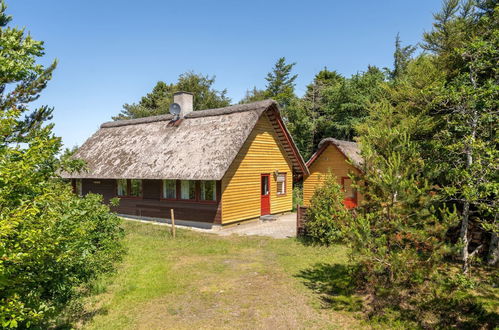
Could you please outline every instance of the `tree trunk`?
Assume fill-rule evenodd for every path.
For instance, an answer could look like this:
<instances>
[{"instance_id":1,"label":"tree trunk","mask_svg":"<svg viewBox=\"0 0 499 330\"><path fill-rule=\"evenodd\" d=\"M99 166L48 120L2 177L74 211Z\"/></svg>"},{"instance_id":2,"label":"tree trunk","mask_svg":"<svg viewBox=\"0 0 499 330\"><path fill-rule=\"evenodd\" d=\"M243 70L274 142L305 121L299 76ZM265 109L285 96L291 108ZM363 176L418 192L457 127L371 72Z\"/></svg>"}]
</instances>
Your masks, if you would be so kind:
<instances>
[{"instance_id":1,"label":"tree trunk","mask_svg":"<svg viewBox=\"0 0 499 330\"><path fill-rule=\"evenodd\" d=\"M462 251L463 269L463 273L467 274L469 270L469 262L470 257L469 250L469 238L468 231L469 227L470 205L470 200L464 195L465 200L463 210L463 216L460 234L460 236L463 246ZM471 116L471 140L465 148L466 160L466 167L469 173L473 164L473 145L476 135L478 116L477 110L473 110ZM474 254L478 252L476 249L473 253ZM473 75L471 81L474 83Z\"/></svg>"},{"instance_id":2,"label":"tree trunk","mask_svg":"<svg viewBox=\"0 0 499 330\"><path fill-rule=\"evenodd\" d=\"M489 247L488 264L492 266L498 265L499 257L499 236L497 233L493 232L491 236Z\"/></svg>"},{"instance_id":3,"label":"tree trunk","mask_svg":"<svg viewBox=\"0 0 499 330\"><path fill-rule=\"evenodd\" d=\"M463 212L463 216L460 233L460 237L463 245L461 253L461 257L463 262L463 273L467 274L469 269L469 240L468 236L469 220L469 212L470 204L467 200L464 204Z\"/></svg>"}]
</instances>

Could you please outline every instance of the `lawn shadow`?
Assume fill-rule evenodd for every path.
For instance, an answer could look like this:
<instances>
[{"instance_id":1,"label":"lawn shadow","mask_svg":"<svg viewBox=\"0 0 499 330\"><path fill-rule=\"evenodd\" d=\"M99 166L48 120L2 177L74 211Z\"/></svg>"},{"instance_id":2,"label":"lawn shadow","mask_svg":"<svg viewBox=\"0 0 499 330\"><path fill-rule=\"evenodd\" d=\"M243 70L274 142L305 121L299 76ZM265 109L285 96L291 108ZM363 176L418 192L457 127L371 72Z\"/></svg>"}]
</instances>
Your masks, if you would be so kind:
<instances>
[{"instance_id":1,"label":"lawn shadow","mask_svg":"<svg viewBox=\"0 0 499 330\"><path fill-rule=\"evenodd\" d=\"M323 306L323 308L331 308L337 310L344 310L354 312L362 310L362 300L360 296L356 295L356 286L354 281L352 272L355 271L355 267L350 265L318 263L310 268L301 271L295 276L302 279L303 283L309 288L320 295Z\"/></svg>"},{"instance_id":2,"label":"lawn shadow","mask_svg":"<svg viewBox=\"0 0 499 330\"><path fill-rule=\"evenodd\" d=\"M88 323L96 316L101 315L105 315L109 313L108 309L103 307L89 311L84 309L82 306L78 308L74 308L69 311L65 311L62 317L57 320L57 324L52 328L59 330L66 330L84 327Z\"/></svg>"},{"instance_id":3,"label":"lawn shadow","mask_svg":"<svg viewBox=\"0 0 499 330\"><path fill-rule=\"evenodd\" d=\"M466 297L440 298L432 299L422 306L423 311L424 310L432 311L436 320L431 326L437 328L480 329L496 329L499 325L499 314L495 312L486 310L483 305L479 303L475 297L471 296Z\"/></svg>"}]
</instances>

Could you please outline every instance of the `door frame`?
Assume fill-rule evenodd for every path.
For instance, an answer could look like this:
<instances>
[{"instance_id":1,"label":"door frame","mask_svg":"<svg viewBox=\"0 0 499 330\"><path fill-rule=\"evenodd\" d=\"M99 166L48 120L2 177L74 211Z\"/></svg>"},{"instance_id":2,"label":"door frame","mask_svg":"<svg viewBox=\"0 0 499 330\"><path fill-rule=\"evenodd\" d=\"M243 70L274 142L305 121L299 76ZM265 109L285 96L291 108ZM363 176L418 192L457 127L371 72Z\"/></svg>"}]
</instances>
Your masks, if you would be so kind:
<instances>
[{"instance_id":1,"label":"door frame","mask_svg":"<svg viewBox=\"0 0 499 330\"><path fill-rule=\"evenodd\" d=\"M272 214L271 213L271 205L270 201L271 191L270 177L271 177L270 173L262 173L260 179L260 216ZM267 177L267 195L262 195L262 190L263 186L262 185L263 181L263 177ZM264 200L266 200L267 205L266 209L264 209ZM268 212L263 212L267 209L268 209ZM263 197L266 196L266 198Z\"/></svg>"}]
</instances>

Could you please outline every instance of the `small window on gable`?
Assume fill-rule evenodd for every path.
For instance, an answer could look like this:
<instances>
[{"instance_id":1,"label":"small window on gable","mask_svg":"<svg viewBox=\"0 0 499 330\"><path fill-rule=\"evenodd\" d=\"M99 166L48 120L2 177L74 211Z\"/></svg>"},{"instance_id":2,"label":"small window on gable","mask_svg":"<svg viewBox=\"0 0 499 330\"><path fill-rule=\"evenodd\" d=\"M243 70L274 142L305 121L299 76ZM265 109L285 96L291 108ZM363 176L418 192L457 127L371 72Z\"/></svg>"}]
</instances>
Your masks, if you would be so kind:
<instances>
[{"instance_id":1,"label":"small window on gable","mask_svg":"<svg viewBox=\"0 0 499 330\"><path fill-rule=\"evenodd\" d=\"M196 182L195 181L187 180L181 180L181 185L180 183L181 189L181 199L186 200L195 200L196 198L196 190L195 186Z\"/></svg>"},{"instance_id":2,"label":"small window on gable","mask_svg":"<svg viewBox=\"0 0 499 330\"><path fill-rule=\"evenodd\" d=\"M286 173L279 173L278 172L276 182L277 180L277 193L278 195L282 195L286 194Z\"/></svg>"},{"instance_id":3,"label":"small window on gable","mask_svg":"<svg viewBox=\"0 0 499 330\"><path fill-rule=\"evenodd\" d=\"M168 199L176 199L177 195L176 192L176 180L163 180L163 198Z\"/></svg>"},{"instance_id":4,"label":"small window on gable","mask_svg":"<svg viewBox=\"0 0 499 330\"><path fill-rule=\"evenodd\" d=\"M125 179L118 179L117 182L117 192L118 196L126 196L127 194L127 180Z\"/></svg>"},{"instance_id":5,"label":"small window on gable","mask_svg":"<svg viewBox=\"0 0 499 330\"><path fill-rule=\"evenodd\" d=\"M82 180L80 179L76 179L75 184L75 192L78 196L82 196L83 195L82 190Z\"/></svg>"},{"instance_id":6,"label":"small window on gable","mask_svg":"<svg viewBox=\"0 0 499 330\"><path fill-rule=\"evenodd\" d=\"M206 201L216 201L217 198L216 193L217 195L216 188L216 181L201 181L200 184L200 191L201 197L200 195L201 200Z\"/></svg>"}]
</instances>

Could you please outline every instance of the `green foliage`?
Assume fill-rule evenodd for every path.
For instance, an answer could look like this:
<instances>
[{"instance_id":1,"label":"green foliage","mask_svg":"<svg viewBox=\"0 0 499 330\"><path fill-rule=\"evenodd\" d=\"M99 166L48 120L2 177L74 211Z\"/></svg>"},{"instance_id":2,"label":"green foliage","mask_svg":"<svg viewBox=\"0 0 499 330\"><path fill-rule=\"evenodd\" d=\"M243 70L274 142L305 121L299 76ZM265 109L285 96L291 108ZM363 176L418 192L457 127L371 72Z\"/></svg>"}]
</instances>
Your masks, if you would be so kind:
<instances>
[{"instance_id":1,"label":"green foliage","mask_svg":"<svg viewBox=\"0 0 499 330\"><path fill-rule=\"evenodd\" d=\"M256 88L256 86L251 90L247 90L244 98L239 101L239 104L249 103L263 100L267 99L267 95L265 90L261 90Z\"/></svg>"},{"instance_id":2,"label":"green foliage","mask_svg":"<svg viewBox=\"0 0 499 330\"><path fill-rule=\"evenodd\" d=\"M75 146L72 149L66 148L60 156L59 159L59 163L58 167L63 171L70 173L80 172L85 170L86 166L85 160L77 159L71 157L77 152L78 148L79 147Z\"/></svg>"},{"instance_id":3,"label":"green foliage","mask_svg":"<svg viewBox=\"0 0 499 330\"><path fill-rule=\"evenodd\" d=\"M272 98L284 109L296 98L294 90L295 86L295 81L298 75L292 75L292 71L296 63L286 63L285 57L281 57L277 61L272 69L265 78L267 82L266 88L262 90L255 87L251 90L247 90L245 97L238 103L248 103Z\"/></svg>"},{"instance_id":4,"label":"green foliage","mask_svg":"<svg viewBox=\"0 0 499 330\"><path fill-rule=\"evenodd\" d=\"M351 214L346 208L343 203L344 197L344 193L341 187L337 182L337 178L329 172L324 179L324 181L315 191L310 202L310 206L307 211L307 216L306 229L307 235L311 237L313 241L322 244L328 245L339 242L343 239L344 225L350 222Z\"/></svg>"},{"instance_id":5,"label":"green foliage","mask_svg":"<svg viewBox=\"0 0 499 330\"><path fill-rule=\"evenodd\" d=\"M426 45L436 54L437 62L446 78L446 83L435 94L435 101L431 111L432 119L440 123L438 130L432 135L431 155L435 169L440 173L439 180L448 201L455 204L461 216L460 231L461 256L464 272L468 272L471 259L484 245L471 249L469 227L472 221L484 224L483 228L493 233L497 231L499 224L497 220L498 208L496 197L499 191L498 174L497 170L499 155L497 147L499 140L497 131L499 95L497 64L499 60L499 13L489 2L480 2L478 7L471 2L447 1L441 13L436 15L437 21L432 32L425 35ZM490 246L497 251L492 251L491 257L496 259L490 263L497 263L498 247L491 242Z\"/></svg>"},{"instance_id":6,"label":"green foliage","mask_svg":"<svg viewBox=\"0 0 499 330\"><path fill-rule=\"evenodd\" d=\"M480 3L488 9L482 10L472 2L449 1L445 1L443 11L435 15L434 30L426 34L424 47L433 53L410 58L411 48L404 49L397 45L395 69L392 73L392 80L382 85L380 97L368 106L368 116L356 127L364 161L361 175L357 179L358 188L365 197L363 205L347 225L345 234L352 249L352 256L359 266L357 277L365 290L371 294L372 315L376 318L406 319L421 327L479 326L493 323L496 316L484 312L480 302L469 296L468 292L481 284L469 277L469 266L485 243L471 249L469 223L474 220L493 234L497 232L497 167L498 77L497 66L499 55L497 6L494 10L488 2ZM446 258L455 254L456 249L460 249L466 276L451 271ZM460 224L460 242L451 246L446 236L450 225Z\"/></svg>"},{"instance_id":7,"label":"green foliage","mask_svg":"<svg viewBox=\"0 0 499 330\"><path fill-rule=\"evenodd\" d=\"M194 93L194 110L200 110L223 107L230 105L230 100L227 96L227 90L218 91L212 88L215 81L215 77L211 77L193 72L186 72L179 76L177 83L168 84L162 81L158 82L151 92L142 98L138 104L125 104L121 113L112 119L116 120L138 118L169 113L169 106L173 101L173 93L180 91L184 91Z\"/></svg>"},{"instance_id":8,"label":"green foliage","mask_svg":"<svg viewBox=\"0 0 499 330\"><path fill-rule=\"evenodd\" d=\"M303 189L302 185L297 185L295 184L293 188L292 196L293 206L293 211L296 211L297 206L302 206L303 204Z\"/></svg>"},{"instance_id":9,"label":"green foliage","mask_svg":"<svg viewBox=\"0 0 499 330\"><path fill-rule=\"evenodd\" d=\"M11 17L5 16L5 4L0 1L0 68L1 72L0 85L0 327L5 328L47 327L54 316L72 299L77 295L79 287L98 274L110 271L114 262L120 257L122 231L119 226L120 220L103 205L101 196L91 195L82 199L74 195L68 185L55 179L62 164L57 158L61 145L60 139L52 135L52 126L44 123L51 117L52 109L45 106L29 111L28 104L38 98L50 79L56 63L45 68L37 64L37 58L43 55L42 43L33 40L21 29L6 27Z\"/></svg>"},{"instance_id":10,"label":"green foliage","mask_svg":"<svg viewBox=\"0 0 499 330\"><path fill-rule=\"evenodd\" d=\"M285 57L280 57L271 72L268 73L266 77L267 83L265 93L265 97L275 99L282 108L286 108L295 97L294 89L295 85L294 81L295 81L298 75L292 75L292 70L296 63L286 63Z\"/></svg>"},{"instance_id":11,"label":"green foliage","mask_svg":"<svg viewBox=\"0 0 499 330\"><path fill-rule=\"evenodd\" d=\"M318 136L314 141L317 145L320 140L325 137L332 137L352 141L357 134L356 127L368 114L368 109L370 105L380 99L382 92L382 86L385 80L385 74L379 69L373 66L369 66L367 71L355 74L350 78L344 80L340 83L327 86L323 91L323 98L324 106L321 110L321 116L318 116L317 129Z\"/></svg>"},{"instance_id":12,"label":"green foliage","mask_svg":"<svg viewBox=\"0 0 499 330\"><path fill-rule=\"evenodd\" d=\"M399 285L408 285L427 280L443 257L445 249L444 239L446 228L445 222L438 218L439 213L433 206L438 200L438 195L428 181L424 160L421 155L420 146L411 137L412 132L423 129L424 120L405 112L400 108L395 108L386 102L373 108L370 116L364 124L358 127L361 134L360 143L364 160L359 188L365 199L363 209L348 227L349 241L355 253L368 272L368 286L373 289L394 290L394 294L400 289Z\"/></svg>"},{"instance_id":13,"label":"green foliage","mask_svg":"<svg viewBox=\"0 0 499 330\"><path fill-rule=\"evenodd\" d=\"M307 91L303 98L295 99L282 111L287 121L287 126L304 158L308 159L316 149L322 138L331 137L348 140L352 140L356 134L355 126L363 120L368 114L369 105L379 99L382 92L382 86L385 80L385 74L377 68L370 66L366 72L358 73L349 78L344 78L336 72L325 69L318 73L311 84L307 86Z\"/></svg>"},{"instance_id":14,"label":"green foliage","mask_svg":"<svg viewBox=\"0 0 499 330\"><path fill-rule=\"evenodd\" d=\"M415 51L416 47L411 45L402 47L401 44L400 36L401 35L397 34L395 43L394 62L394 66L393 70L390 70L390 75L393 81L394 80L400 77L404 74L408 64L410 62L412 55Z\"/></svg>"}]
</instances>

